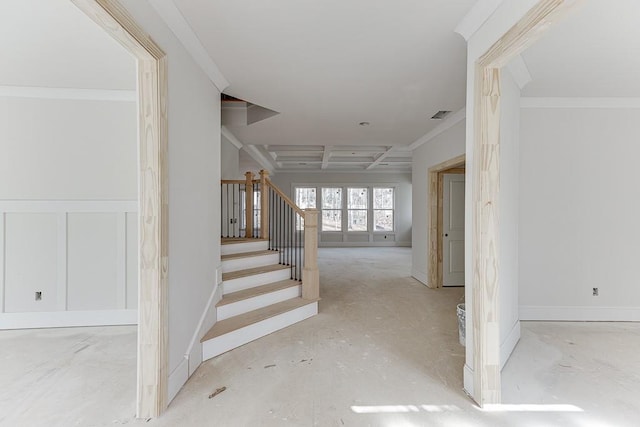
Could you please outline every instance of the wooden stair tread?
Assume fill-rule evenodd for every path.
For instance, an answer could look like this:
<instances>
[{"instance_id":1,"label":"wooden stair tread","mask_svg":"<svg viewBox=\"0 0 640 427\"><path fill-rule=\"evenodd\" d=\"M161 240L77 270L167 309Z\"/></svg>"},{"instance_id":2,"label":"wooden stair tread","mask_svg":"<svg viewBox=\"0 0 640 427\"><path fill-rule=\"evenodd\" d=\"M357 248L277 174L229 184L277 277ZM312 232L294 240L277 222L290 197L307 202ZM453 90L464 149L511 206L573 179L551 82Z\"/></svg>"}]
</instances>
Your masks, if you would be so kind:
<instances>
[{"instance_id":1,"label":"wooden stair tread","mask_svg":"<svg viewBox=\"0 0 640 427\"><path fill-rule=\"evenodd\" d=\"M255 238L221 238L221 244L224 245L242 243L261 242L265 242L269 240L267 239Z\"/></svg>"},{"instance_id":2,"label":"wooden stair tread","mask_svg":"<svg viewBox=\"0 0 640 427\"><path fill-rule=\"evenodd\" d=\"M300 281L288 279L289 280L284 280L235 292L224 295L221 301L215 306L218 307L244 300L257 296L262 295L300 285Z\"/></svg>"},{"instance_id":3,"label":"wooden stair tread","mask_svg":"<svg viewBox=\"0 0 640 427\"><path fill-rule=\"evenodd\" d=\"M222 255L221 258L222 261L234 259L238 259L266 255L278 254L278 251L272 250L262 250L258 251L245 252L230 254Z\"/></svg>"},{"instance_id":4,"label":"wooden stair tread","mask_svg":"<svg viewBox=\"0 0 640 427\"><path fill-rule=\"evenodd\" d=\"M247 269L224 273L222 276L223 282L226 281L235 279L259 274L272 272L282 270L290 269L292 267L287 265L277 264L270 265L257 267Z\"/></svg>"},{"instance_id":5,"label":"wooden stair tread","mask_svg":"<svg viewBox=\"0 0 640 427\"><path fill-rule=\"evenodd\" d=\"M256 323L318 301L319 300L308 300L298 297L255 310L217 322L200 341L203 342Z\"/></svg>"}]
</instances>

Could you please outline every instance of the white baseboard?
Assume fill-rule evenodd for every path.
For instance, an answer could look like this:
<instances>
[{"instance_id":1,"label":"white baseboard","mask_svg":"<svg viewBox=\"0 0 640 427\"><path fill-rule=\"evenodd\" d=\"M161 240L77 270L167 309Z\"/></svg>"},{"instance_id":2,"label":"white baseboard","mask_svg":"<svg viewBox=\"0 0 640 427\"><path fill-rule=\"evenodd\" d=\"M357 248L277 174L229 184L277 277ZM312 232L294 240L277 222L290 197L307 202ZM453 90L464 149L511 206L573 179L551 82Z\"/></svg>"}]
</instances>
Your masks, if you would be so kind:
<instances>
[{"instance_id":1,"label":"white baseboard","mask_svg":"<svg viewBox=\"0 0 640 427\"><path fill-rule=\"evenodd\" d=\"M502 370L518 342L520 338L521 334L520 325L520 321L516 321L516 322L504 341L503 342L500 347L500 369Z\"/></svg>"},{"instance_id":2,"label":"white baseboard","mask_svg":"<svg viewBox=\"0 0 640 427\"><path fill-rule=\"evenodd\" d=\"M216 323L216 305L222 297L222 286L216 284L209 298L194 334L185 354L184 358L169 376L168 385L168 391L169 403L176 396L182 387L199 366L202 362L202 345L199 339ZM216 272L216 277L221 277L220 266Z\"/></svg>"},{"instance_id":3,"label":"white baseboard","mask_svg":"<svg viewBox=\"0 0 640 427\"><path fill-rule=\"evenodd\" d=\"M569 306L519 306L520 321L612 321L635 322L640 321L640 307L583 307Z\"/></svg>"},{"instance_id":4,"label":"white baseboard","mask_svg":"<svg viewBox=\"0 0 640 427\"><path fill-rule=\"evenodd\" d=\"M334 248L345 247L412 247L412 242L404 242L398 241L400 242L319 242L318 247Z\"/></svg>"},{"instance_id":5,"label":"white baseboard","mask_svg":"<svg viewBox=\"0 0 640 427\"><path fill-rule=\"evenodd\" d=\"M178 393L182 387L187 381L189 377L189 360L185 357L174 371L169 375L168 382L168 401L171 402Z\"/></svg>"},{"instance_id":6,"label":"white baseboard","mask_svg":"<svg viewBox=\"0 0 640 427\"><path fill-rule=\"evenodd\" d=\"M465 363L463 371L463 386L464 390L469 396L474 397L474 374L472 369Z\"/></svg>"},{"instance_id":7,"label":"white baseboard","mask_svg":"<svg viewBox=\"0 0 640 427\"><path fill-rule=\"evenodd\" d=\"M418 271L419 270L412 269L411 273L412 277L419 281L423 284L426 285L428 284L428 280L426 272Z\"/></svg>"},{"instance_id":8,"label":"white baseboard","mask_svg":"<svg viewBox=\"0 0 640 427\"><path fill-rule=\"evenodd\" d=\"M0 330L15 329L46 328L100 326L133 325L138 324L137 314L137 310L96 310L94 311L68 311L46 312L10 313L0 313Z\"/></svg>"}]
</instances>

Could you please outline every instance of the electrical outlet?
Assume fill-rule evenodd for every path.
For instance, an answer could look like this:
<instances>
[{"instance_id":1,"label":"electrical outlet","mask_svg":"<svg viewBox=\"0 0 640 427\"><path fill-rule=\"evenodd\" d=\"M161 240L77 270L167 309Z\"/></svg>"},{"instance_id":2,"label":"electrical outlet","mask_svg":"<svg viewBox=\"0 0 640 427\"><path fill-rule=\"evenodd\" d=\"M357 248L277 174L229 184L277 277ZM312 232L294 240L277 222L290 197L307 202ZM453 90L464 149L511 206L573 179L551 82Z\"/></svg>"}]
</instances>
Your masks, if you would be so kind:
<instances>
[{"instance_id":1,"label":"electrical outlet","mask_svg":"<svg viewBox=\"0 0 640 427\"><path fill-rule=\"evenodd\" d=\"M40 291L36 291L35 294L35 300L38 301L42 300L42 292Z\"/></svg>"},{"instance_id":2,"label":"electrical outlet","mask_svg":"<svg viewBox=\"0 0 640 427\"><path fill-rule=\"evenodd\" d=\"M595 287L593 289L593 296L599 296L599 288Z\"/></svg>"}]
</instances>

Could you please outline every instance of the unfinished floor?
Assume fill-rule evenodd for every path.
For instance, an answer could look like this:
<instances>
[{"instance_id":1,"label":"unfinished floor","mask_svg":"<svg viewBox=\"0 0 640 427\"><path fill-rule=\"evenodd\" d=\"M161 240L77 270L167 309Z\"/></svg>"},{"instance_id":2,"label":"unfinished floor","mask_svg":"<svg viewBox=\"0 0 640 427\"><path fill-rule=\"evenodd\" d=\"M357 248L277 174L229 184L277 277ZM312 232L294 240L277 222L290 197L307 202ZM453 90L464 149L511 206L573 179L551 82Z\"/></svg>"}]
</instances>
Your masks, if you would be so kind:
<instances>
[{"instance_id":1,"label":"unfinished floor","mask_svg":"<svg viewBox=\"0 0 640 427\"><path fill-rule=\"evenodd\" d=\"M461 288L430 290L410 277L410 248L371 248L363 249L320 249L322 299L318 316L244 346L204 363L176 397L163 417L147 422L134 419L135 375L135 327L85 328L0 332L0 426L110 426L123 424L157 426L526 426L552 425L573 426L635 426L640 418L640 325L627 323L522 323L522 339L503 373L503 400L513 405L496 412L481 412L462 391L463 348L458 344L455 307L464 294ZM209 395L223 385L227 389L210 400Z\"/></svg>"}]
</instances>

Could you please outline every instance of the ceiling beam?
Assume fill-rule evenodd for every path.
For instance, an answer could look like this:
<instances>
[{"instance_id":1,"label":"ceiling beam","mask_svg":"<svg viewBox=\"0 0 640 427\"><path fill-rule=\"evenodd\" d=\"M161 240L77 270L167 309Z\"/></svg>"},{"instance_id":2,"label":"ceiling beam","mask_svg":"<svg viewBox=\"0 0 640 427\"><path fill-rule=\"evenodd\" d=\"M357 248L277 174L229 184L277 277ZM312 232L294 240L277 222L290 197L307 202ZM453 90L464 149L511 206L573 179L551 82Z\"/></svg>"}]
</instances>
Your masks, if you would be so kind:
<instances>
[{"instance_id":1,"label":"ceiling beam","mask_svg":"<svg viewBox=\"0 0 640 427\"><path fill-rule=\"evenodd\" d=\"M151 5L191 56L204 72L221 93L229 86L229 83L202 44L195 33L172 0L150 0Z\"/></svg>"},{"instance_id":2,"label":"ceiling beam","mask_svg":"<svg viewBox=\"0 0 640 427\"><path fill-rule=\"evenodd\" d=\"M328 166L329 160L331 156L331 146L326 146L325 144L323 155L321 169L326 169Z\"/></svg>"},{"instance_id":3,"label":"ceiling beam","mask_svg":"<svg viewBox=\"0 0 640 427\"><path fill-rule=\"evenodd\" d=\"M370 170L374 168L380 163L389 155L394 151L395 147L391 146L383 153L376 158L376 160L366 167L366 170Z\"/></svg>"},{"instance_id":4,"label":"ceiling beam","mask_svg":"<svg viewBox=\"0 0 640 427\"><path fill-rule=\"evenodd\" d=\"M462 109L454 113L449 115L437 126L431 131L412 143L408 147L409 149L414 150L424 144L428 142L434 138L452 127L458 123L466 118L466 108L462 108Z\"/></svg>"},{"instance_id":5,"label":"ceiling beam","mask_svg":"<svg viewBox=\"0 0 640 427\"><path fill-rule=\"evenodd\" d=\"M221 134L238 149L242 149L244 144L240 141L235 136L226 126L222 125L221 128Z\"/></svg>"},{"instance_id":6,"label":"ceiling beam","mask_svg":"<svg viewBox=\"0 0 640 427\"><path fill-rule=\"evenodd\" d=\"M505 0L478 0L477 2L465 16L457 26L454 31L462 36L467 41L489 18L503 2Z\"/></svg>"}]
</instances>

